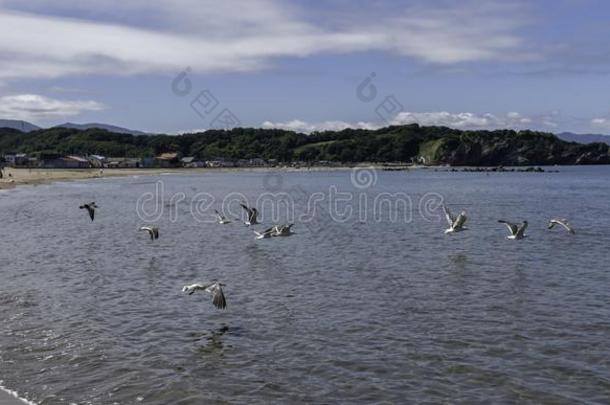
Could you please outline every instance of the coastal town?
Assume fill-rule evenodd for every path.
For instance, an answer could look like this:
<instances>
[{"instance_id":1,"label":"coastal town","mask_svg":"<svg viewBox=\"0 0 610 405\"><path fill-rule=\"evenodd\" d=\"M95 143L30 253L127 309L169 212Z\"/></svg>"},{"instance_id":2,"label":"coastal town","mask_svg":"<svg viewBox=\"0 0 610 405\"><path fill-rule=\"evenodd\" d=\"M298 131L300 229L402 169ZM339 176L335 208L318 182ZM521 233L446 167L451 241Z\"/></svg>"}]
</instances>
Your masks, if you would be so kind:
<instances>
[{"instance_id":1,"label":"coastal town","mask_svg":"<svg viewBox=\"0 0 610 405\"><path fill-rule=\"evenodd\" d=\"M157 156L141 158L127 157L108 157L97 155L65 155L40 153L35 155L31 155L20 153L6 154L0 158L0 165L17 168L71 169L100 168L122 168L184 168L247 167L274 167L279 163L274 159L265 160L261 158L245 159L232 159L218 158L210 160L201 160L194 157L183 156L179 153L164 153Z\"/></svg>"}]
</instances>

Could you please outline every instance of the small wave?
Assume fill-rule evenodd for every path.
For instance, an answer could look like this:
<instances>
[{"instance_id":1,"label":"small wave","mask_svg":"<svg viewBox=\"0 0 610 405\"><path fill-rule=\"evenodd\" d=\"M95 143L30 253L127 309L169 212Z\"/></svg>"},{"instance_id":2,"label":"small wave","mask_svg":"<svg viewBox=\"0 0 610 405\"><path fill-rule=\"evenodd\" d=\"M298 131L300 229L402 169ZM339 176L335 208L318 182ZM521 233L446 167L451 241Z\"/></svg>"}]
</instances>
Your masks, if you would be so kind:
<instances>
[{"instance_id":1,"label":"small wave","mask_svg":"<svg viewBox=\"0 0 610 405\"><path fill-rule=\"evenodd\" d=\"M37 403L33 402L19 396L19 394L15 391L11 390L7 388L3 385L3 380L0 380L0 392L4 392L24 403L30 405L38 405Z\"/></svg>"}]
</instances>

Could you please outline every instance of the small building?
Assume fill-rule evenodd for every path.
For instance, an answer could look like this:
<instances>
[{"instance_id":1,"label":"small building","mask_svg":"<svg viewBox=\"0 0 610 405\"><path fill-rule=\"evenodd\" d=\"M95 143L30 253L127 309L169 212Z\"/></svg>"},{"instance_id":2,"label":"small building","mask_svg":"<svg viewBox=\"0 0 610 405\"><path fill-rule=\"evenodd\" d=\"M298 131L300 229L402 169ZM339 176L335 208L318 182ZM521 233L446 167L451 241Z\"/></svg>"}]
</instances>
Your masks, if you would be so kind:
<instances>
[{"instance_id":1,"label":"small building","mask_svg":"<svg viewBox=\"0 0 610 405\"><path fill-rule=\"evenodd\" d=\"M71 156L59 157L50 157L42 161L41 167L48 168L89 168L90 164L88 159L79 156L69 155Z\"/></svg>"},{"instance_id":2,"label":"small building","mask_svg":"<svg viewBox=\"0 0 610 405\"><path fill-rule=\"evenodd\" d=\"M97 168L101 168L105 167L106 159L105 157L98 155L89 155L88 157L91 167Z\"/></svg>"},{"instance_id":3,"label":"small building","mask_svg":"<svg viewBox=\"0 0 610 405\"><path fill-rule=\"evenodd\" d=\"M252 166L264 166L266 165L266 161L264 159L260 158L254 158L249 160L249 165Z\"/></svg>"},{"instance_id":4,"label":"small building","mask_svg":"<svg viewBox=\"0 0 610 405\"><path fill-rule=\"evenodd\" d=\"M141 159L142 165L142 167L147 168L153 168L155 165L155 158L153 157L145 157Z\"/></svg>"},{"instance_id":5,"label":"small building","mask_svg":"<svg viewBox=\"0 0 610 405\"><path fill-rule=\"evenodd\" d=\"M40 167L41 162L40 161L37 157L29 157L27 163L27 167L30 168L35 168Z\"/></svg>"},{"instance_id":6,"label":"small building","mask_svg":"<svg viewBox=\"0 0 610 405\"><path fill-rule=\"evenodd\" d=\"M216 158L218 159L210 160L206 161L205 163L207 167L213 168L232 167L236 167L236 162L222 158Z\"/></svg>"},{"instance_id":7,"label":"small building","mask_svg":"<svg viewBox=\"0 0 610 405\"><path fill-rule=\"evenodd\" d=\"M66 160L67 167L74 168L89 168L90 164L88 159L80 156L73 155L69 155L62 158Z\"/></svg>"},{"instance_id":8,"label":"small building","mask_svg":"<svg viewBox=\"0 0 610 405\"><path fill-rule=\"evenodd\" d=\"M175 152L169 153L163 153L155 158L155 162L158 167L166 168L179 167L181 165L179 153Z\"/></svg>"},{"instance_id":9,"label":"small building","mask_svg":"<svg viewBox=\"0 0 610 405\"><path fill-rule=\"evenodd\" d=\"M181 159L182 166L190 168L205 167L205 164L201 161L198 160L194 157L185 157Z\"/></svg>"},{"instance_id":10,"label":"small building","mask_svg":"<svg viewBox=\"0 0 610 405\"><path fill-rule=\"evenodd\" d=\"M113 157L112 157L106 158L105 167L110 168L138 168L142 167L142 159L138 158Z\"/></svg>"},{"instance_id":11,"label":"small building","mask_svg":"<svg viewBox=\"0 0 610 405\"><path fill-rule=\"evenodd\" d=\"M6 165L13 167L22 166L26 166L28 161L28 156L25 154L8 154L4 156L4 158Z\"/></svg>"}]
</instances>

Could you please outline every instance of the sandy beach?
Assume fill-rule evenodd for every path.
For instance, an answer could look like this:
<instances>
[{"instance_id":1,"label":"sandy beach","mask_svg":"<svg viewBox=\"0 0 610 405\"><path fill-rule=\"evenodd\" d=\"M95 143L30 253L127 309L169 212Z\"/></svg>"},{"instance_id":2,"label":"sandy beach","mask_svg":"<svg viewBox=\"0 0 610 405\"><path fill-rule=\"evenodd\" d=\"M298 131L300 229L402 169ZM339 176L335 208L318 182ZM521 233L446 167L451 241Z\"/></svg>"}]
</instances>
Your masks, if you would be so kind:
<instances>
[{"instance_id":1,"label":"sandy beach","mask_svg":"<svg viewBox=\"0 0 610 405\"><path fill-rule=\"evenodd\" d=\"M127 169L105 169L102 171L99 169L32 169L12 168L8 167L4 169L4 176L0 181L0 190L12 189L20 185L31 185L46 184L58 181L70 181L90 179L105 177L111 177L141 175L156 175L168 173L181 174L199 174L221 172L266 171L317 171L340 170L350 170L352 166L317 166L313 167L303 167L299 168L291 167L250 167L228 168L155 168L139 169L135 168ZM368 165L367 167L374 167L380 169L377 165Z\"/></svg>"},{"instance_id":2,"label":"sandy beach","mask_svg":"<svg viewBox=\"0 0 610 405\"><path fill-rule=\"evenodd\" d=\"M44 184L59 181L69 181L107 177L138 175L152 175L169 172L180 172L185 170L179 169L116 169L100 171L100 169L27 169L5 168L4 172L4 176L0 181L0 190L13 188L20 185L31 185Z\"/></svg>"}]
</instances>

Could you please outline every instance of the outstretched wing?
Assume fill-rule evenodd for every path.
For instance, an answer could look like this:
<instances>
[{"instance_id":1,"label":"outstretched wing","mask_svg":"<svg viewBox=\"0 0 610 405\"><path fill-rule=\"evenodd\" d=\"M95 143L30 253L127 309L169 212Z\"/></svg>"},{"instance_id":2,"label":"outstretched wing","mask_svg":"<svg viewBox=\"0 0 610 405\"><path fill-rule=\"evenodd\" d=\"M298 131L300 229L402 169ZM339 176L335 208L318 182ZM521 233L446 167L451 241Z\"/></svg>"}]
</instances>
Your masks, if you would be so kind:
<instances>
[{"instance_id":1,"label":"outstretched wing","mask_svg":"<svg viewBox=\"0 0 610 405\"><path fill-rule=\"evenodd\" d=\"M525 220L520 226L519 225L516 234L516 236L521 237L525 234L524 233L528 226L528 224Z\"/></svg>"},{"instance_id":2,"label":"outstretched wing","mask_svg":"<svg viewBox=\"0 0 610 405\"><path fill-rule=\"evenodd\" d=\"M246 210L248 217L251 215L251 209L244 204L242 203L240 203L240 206L245 210Z\"/></svg>"},{"instance_id":3,"label":"outstretched wing","mask_svg":"<svg viewBox=\"0 0 610 405\"><path fill-rule=\"evenodd\" d=\"M455 230L456 229L462 228L467 219L465 212L461 212L455 221L452 226Z\"/></svg>"},{"instance_id":4,"label":"outstretched wing","mask_svg":"<svg viewBox=\"0 0 610 405\"><path fill-rule=\"evenodd\" d=\"M213 295L212 302L218 309L226 309L226 300L220 283L214 283L205 290Z\"/></svg>"},{"instance_id":5,"label":"outstretched wing","mask_svg":"<svg viewBox=\"0 0 610 405\"><path fill-rule=\"evenodd\" d=\"M455 219L448 208L445 206L443 206L443 209L448 223L450 227L453 227L453 225L455 221Z\"/></svg>"},{"instance_id":6,"label":"outstretched wing","mask_svg":"<svg viewBox=\"0 0 610 405\"><path fill-rule=\"evenodd\" d=\"M258 212L256 208L252 208L250 211L249 220L251 222L257 222L257 216Z\"/></svg>"},{"instance_id":7,"label":"outstretched wing","mask_svg":"<svg viewBox=\"0 0 610 405\"><path fill-rule=\"evenodd\" d=\"M87 204L86 208L89 214L91 221L95 220L94 219L95 213L95 209L92 207L88 205Z\"/></svg>"},{"instance_id":8,"label":"outstretched wing","mask_svg":"<svg viewBox=\"0 0 610 405\"><path fill-rule=\"evenodd\" d=\"M575 232L571 226L569 224L567 220L563 219L559 220L555 219L552 219L549 225L549 229L552 229L555 224L558 224L565 228L568 231L573 234L575 233Z\"/></svg>"},{"instance_id":9,"label":"outstretched wing","mask_svg":"<svg viewBox=\"0 0 610 405\"><path fill-rule=\"evenodd\" d=\"M513 224L503 220L498 220L499 223L504 223L508 228L511 233L511 235L516 235L518 231L519 227L515 224Z\"/></svg>"}]
</instances>

